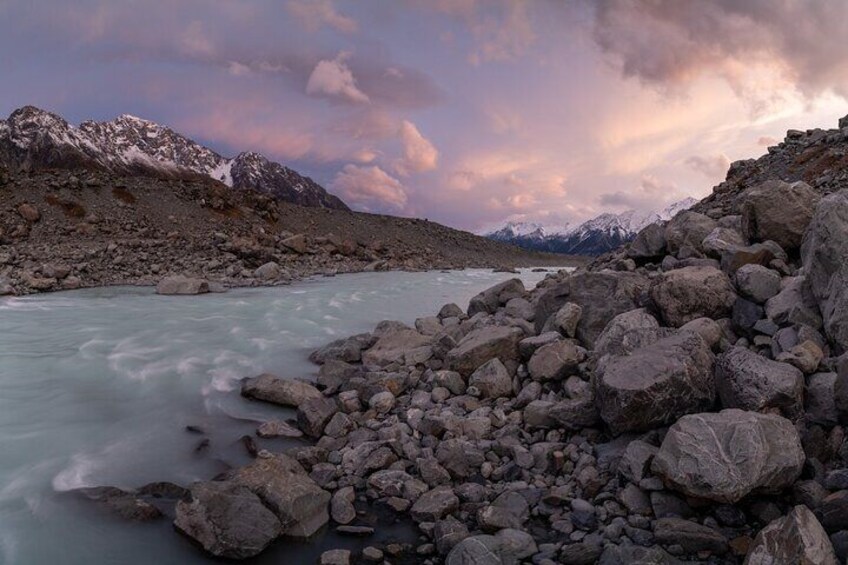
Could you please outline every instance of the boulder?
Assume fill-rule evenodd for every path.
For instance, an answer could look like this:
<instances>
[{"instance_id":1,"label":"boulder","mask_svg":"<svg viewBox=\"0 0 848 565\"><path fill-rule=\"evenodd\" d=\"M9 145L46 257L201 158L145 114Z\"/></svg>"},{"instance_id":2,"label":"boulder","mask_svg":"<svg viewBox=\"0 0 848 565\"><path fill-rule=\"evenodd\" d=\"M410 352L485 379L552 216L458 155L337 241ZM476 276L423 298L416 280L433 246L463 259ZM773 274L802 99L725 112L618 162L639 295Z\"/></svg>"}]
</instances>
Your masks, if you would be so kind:
<instances>
[{"instance_id":1,"label":"boulder","mask_svg":"<svg viewBox=\"0 0 848 565\"><path fill-rule=\"evenodd\" d=\"M734 229L723 227L717 227L707 235L701 243L701 247L706 254L713 258L720 259L724 253L738 247L745 247L747 243L739 232Z\"/></svg>"},{"instance_id":2,"label":"boulder","mask_svg":"<svg viewBox=\"0 0 848 565\"><path fill-rule=\"evenodd\" d=\"M370 333L364 333L334 341L312 352L309 357L310 361L316 364L322 365L330 361L340 361L348 363L352 363L359 362L362 357L362 351L371 347L378 339Z\"/></svg>"},{"instance_id":3,"label":"boulder","mask_svg":"<svg viewBox=\"0 0 848 565\"><path fill-rule=\"evenodd\" d=\"M512 395L512 379L507 369L499 359L495 358L485 363L474 371L470 377L468 383L470 386L474 386L480 391L483 398L497 398Z\"/></svg>"},{"instance_id":4,"label":"boulder","mask_svg":"<svg viewBox=\"0 0 848 565\"><path fill-rule=\"evenodd\" d=\"M660 258L665 255L666 247L665 227L658 223L652 223L640 231L636 236L627 249L627 256L638 261L645 261Z\"/></svg>"},{"instance_id":5,"label":"boulder","mask_svg":"<svg viewBox=\"0 0 848 565\"><path fill-rule=\"evenodd\" d=\"M467 312L469 316L473 316L478 313L482 313L493 314L498 308L507 304L512 299L526 296L526 290L521 279L515 278L503 282L483 291L475 296L470 300Z\"/></svg>"},{"instance_id":6,"label":"boulder","mask_svg":"<svg viewBox=\"0 0 848 565\"><path fill-rule=\"evenodd\" d=\"M499 358L503 363L519 359L518 344L525 335L521 329L513 327L489 326L470 331L447 355L446 361L449 368L467 377L486 362L494 358Z\"/></svg>"},{"instance_id":7,"label":"boulder","mask_svg":"<svg viewBox=\"0 0 848 565\"><path fill-rule=\"evenodd\" d=\"M446 558L445 565L517 565L533 555L538 551L535 541L531 535L523 531L512 529L504 529L493 535L479 535L467 537L455 545Z\"/></svg>"},{"instance_id":8,"label":"boulder","mask_svg":"<svg viewBox=\"0 0 848 565\"><path fill-rule=\"evenodd\" d=\"M721 271L712 267L686 267L665 273L658 278L651 287L650 295L665 322L671 327L679 327L697 318L706 317L717 319L725 317L729 314L736 299L736 295L728 277Z\"/></svg>"},{"instance_id":9,"label":"boulder","mask_svg":"<svg viewBox=\"0 0 848 565\"><path fill-rule=\"evenodd\" d=\"M39 221L41 217L39 210L34 206L30 204L26 203L22 203L17 207L17 211L20 216L25 220L30 223L34 223Z\"/></svg>"},{"instance_id":10,"label":"boulder","mask_svg":"<svg viewBox=\"0 0 848 565\"><path fill-rule=\"evenodd\" d=\"M282 535L299 538L309 538L329 521L328 507L331 497L330 493L320 488L306 473L302 466L295 460L283 454L269 456L260 456L249 465L229 474L228 479L235 484L249 488L275 514L280 523Z\"/></svg>"},{"instance_id":11,"label":"boulder","mask_svg":"<svg viewBox=\"0 0 848 565\"><path fill-rule=\"evenodd\" d=\"M824 355L821 349L817 344L810 340L806 340L792 347L789 351L780 353L777 357L777 360L792 365L805 374L811 374L817 371L820 364L823 359Z\"/></svg>"},{"instance_id":12,"label":"boulder","mask_svg":"<svg viewBox=\"0 0 848 565\"><path fill-rule=\"evenodd\" d=\"M780 292L781 288L781 278L778 272L761 265L751 264L740 267L735 274L736 285L741 295L757 303L762 304Z\"/></svg>"},{"instance_id":13,"label":"boulder","mask_svg":"<svg viewBox=\"0 0 848 565\"><path fill-rule=\"evenodd\" d=\"M686 554L694 554L702 551L706 551L715 554L724 554L728 548L727 539L718 531L710 527L685 519L674 517L667 517L658 519L654 527L654 536L657 542L663 545L680 545Z\"/></svg>"},{"instance_id":14,"label":"boulder","mask_svg":"<svg viewBox=\"0 0 848 565\"><path fill-rule=\"evenodd\" d=\"M787 515L771 522L758 533L752 544L744 561L745 565L773 565L785 563L828 565L837 565L838 561L829 537L813 513L805 506L797 505Z\"/></svg>"},{"instance_id":15,"label":"boulder","mask_svg":"<svg viewBox=\"0 0 848 565\"><path fill-rule=\"evenodd\" d=\"M163 516L162 512L155 506L141 498L135 493L125 491L115 487L104 486L75 489L74 492L92 501L96 502L104 508L126 520L136 522L146 522L159 519ZM185 493L180 493L175 499L181 498ZM178 486L176 490L182 490Z\"/></svg>"},{"instance_id":16,"label":"boulder","mask_svg":"<svg viewBox=\"0 0 848 565\"><path fill-rule=\"evenodd\" d=\"M317 438L321 436L326 425L338 410L338 405L334 399L321 396L323 397L307 399L298 405L297 417L298 425L305 434L311 437Z\"/></svg>"},{"instance_id":17,"label":"boulder","mask_svg":"<svg viewBox=\"0 0 848 565\"><path fill-rule=\"evenodd\" d=\"M773 240L786 250L799 249L804 234L813 216L816 206L821 198L819 194L804 182L789 183L778 180L770 180L746 190L738 197L738 204L742 217L742 230L745 237L752 241Z\"/></svg>"},{"instance_id":18,"label":"boulder","mask_svg":"<svg viewBox=\"0 0 848 565\"><path fill-rule=\"evenodd\" d=\"M413 329L404 327L393 331L389 331L380 336L374 345L362 353L362 363L368 365L385 366L393 363L408 364L416 364L410 362L422 348L429 348L433 337L424 335Z\"/></svg>"},{"instance_id":19,"label":"boulder","mask_svg":"<svg viewBox=\"0 0 848 565\"><path fill-rule=\"evenodd\" d=\"M770 360L743 347L733 347L718 357L715 374L716 387L722 406L726 408L738 408L743 410L760 411L772 408L779 409L786 417L795 418L803 412L804 380L803 374L791 365Z\"/></svg>"},{"instance_id":20,"label":"boulder","mask_svg":"<svg viewBox=\"0 0 848 565\"><path fill-rule=\"evenodd\" d=\"M306 236L302 234L298 234L288 237L280 242L282 246L298 254L306 254L309 250L308 241Z\"/></svg>"},{"instance_id":21,"label":"boulder","mask_svg":"<svg viewBox=\"0 0 848 565\"><path fill-rule=\"evenodd\" d=\"M585 350L577 346L570 340L563 340L544 345L535 351L527 364L528 371L533 380L540 381L562 380L566 377L575 373L579 364L585 360L586 354Z\"/></svg>"},{"instance_id":22,"label":"boulder","mask_svg":"<svg viewBox=\"0 0 848 565\"><path fill-rule=\"evenodd\" d=\"M210 292L208 280L187 277L180 275L163 278L157 285L156 290L157 294L164 295L196 295Z\"/></svg>"},{"instance_id":23,"label":"boulder","mask_svg":"<svg viewBox=\"0 0 848 565\"><path fill-rule=\"evenodd\" d=\"M806 282L819 307L824 324L825 331L840 352L848 350L848 189L823 198L818 205L803 241L801 254L806 276Z\"/></svg>"},{"instance_id":24,"label":"boulder","mask_svg":"<svg viewBox=\"0 0 848 565\"><path fill-rule=\"evenodd\" d=\"M832 373L819 373L811 375L808 380L805 397L805 410L806 416L811 422L830 427L836 425L839 421L836 404L835 385L838 374Z\"/></svg>"},{"instance_id":25,"label":"boulder","mask_svg":"<svg viewBox=\"0 0 848 565\"><path fill-rule=\"evenodd\" d=\"M432 522L443 518L459 508L459 499L450 486L438 486L428 491L419 497L410 510L411 517L417 522Z\"/></svg>"},{"instance_id":26,"label":"boulder","mask_svg":"<svg viewBox=\"0 0 848 565\"><path fill-rule=\"evenodd\" d=\"M282 274L282 271L278 263L270 261L257 268L254 272L254 277L262 281L271 281L279 279Z\"/></svg>"},{"instance_id":27,"label":"boulder","mask_svg":"<svg viewBox=\"0 0 848 565\"><path fill-rule=\"evenodd\" d=\"M620 545L608 544L605 548L598 561L599 565L684 565L684 563L661 548L657 547L645 547L633 544L624 544Z\"/></svg>"},{"instance_id":28,"label":"boulder","mask_svg":"<svg viewBox=\"0 0 848 565\"><path fill-rule=\"evenodd\" d=\"M572 303L565 303L557 312L553 318L554 329L566 336L572 338L576 336L577 327L582 315L582 309L579 305Z\"/></svg>"},{"instance_id":29,"label":"boulder","mask_svg":"<svg viewBox=\"0 0 848 565\"><path fill-rule=\"evenodd\" d=\"M800 276L796 277L790 277L782 281L780 292L765 303L765 315L780 326L789 323L803 323L815 328L821 327L821 319L818 314L815 300L805 286L805 277Z\"/></svg>"},{"instance_id":30,"label":"boulder","mask_svg":"<svg viewBox=\"0 0 848 565\"><path fill-rule=\"evenodd\" d=\"M690 332L683 332L662 339L651 345L638 349L628 356L616 357L608 363L602 375L596 379L596 399L601 417L615 434L648 430L672 422L684 414L702 411L711 407L715 397L713 370L714 357L707 343L697 334Z\"/></svg>"},{"instance_id":31,"label":"boulder","mask_svg":"<svg viewBox=\"0 0 848 565\"><path fill-rule=\"evenodd\" d=\"M297 407L307 400L323 396L319 390L309 383L293 379L283 379L269 373L265 373L255 377L242 380L241 394L245 397L268 402L284 406Z\"/></svg>"},{"instance_id":32,"label":"boulder","mask_svg":"<svg viewBox=\"0 0 848 565\"><path fill-rule=\"evenodd\" d=\"M276 515L263 504L259 497L246 487L225 481L221 482L201 482L193 484L190 489L190 500L179 502L176 506L175 528L195 541L209 553L217 557L232 559L245 559L257 555L281 534L281 524Z\"/></svg>"},{"instance_id":33,"label":"boulder","mask_svg":"<svg viewBox=\"0 0 848 565\"><path fill-rule=\"evenodd\" d=\"M620 355L628 353L639 347L628 347L623 344L632 341L624 337L632 330L648 329L653 331L660 328L659 322L644 309L640 308L619 314L610 320L596 340L592 356L596 363L608 355Z\"/></svg>"},{"instance_id":34,"label":"boulder","mask_svg":"<svg viewBox=\"0 0 848 565\"><path fill-rule=\"evenodd\" d=\"M687 247L701 252L703 240L717 227L717 222L705 215L692 211L687 210L678 214L667 223L665 229L665 236L669 253L675 255L682 249Z\"/></svg>"},{"instance_id":35,"label":"boulder","mask_svg":"<svg viewBox=\"0 0 848 565\"><path fill-rule=\"evenodd\" d=\"M576 338L590 350L594 345L595 341L609 322L619 314L639 308L640 297L649 284L644 276L635 273L605 272L582 272L547 287L539 294L536 304L535 323L537 332L542 331L548 319L562 308L568 301L582 307L582 314L576 330Z\"/></svg>"},{"instance_id":36,"label":"boulder","mask_svg":"<svg viewBox=\"0 0 848 565\"><path fill-rule=\"evenodd\" d=\"M781 416L728 409L717 413L704 413L684 416L671 426L652 464L652 470L663 479L666 485L687 495L730 504L736 503L751 492L777 493L792 484L800 475L805 459L798 434L791 422Z\"/></svg>"}]
</instances>

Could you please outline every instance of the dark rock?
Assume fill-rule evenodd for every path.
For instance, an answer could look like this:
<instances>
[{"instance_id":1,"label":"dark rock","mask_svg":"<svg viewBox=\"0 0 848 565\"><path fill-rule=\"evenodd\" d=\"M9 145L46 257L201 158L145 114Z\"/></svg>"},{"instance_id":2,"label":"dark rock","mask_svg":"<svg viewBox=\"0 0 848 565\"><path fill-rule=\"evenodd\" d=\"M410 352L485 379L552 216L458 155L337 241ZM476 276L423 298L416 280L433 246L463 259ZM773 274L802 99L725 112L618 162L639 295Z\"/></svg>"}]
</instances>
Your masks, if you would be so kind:
<instances>
[{"instance_id":1,"label":"dark rock","mask_svg":"<svg viewBox=\"0 0 848 565\"><path fill-rule=\"evenodd\" d=\"M324 396L313 385L299 380L279 378L271 374L265 373L256 377L243 379L240 393L245 397L268 402L284 406L297 407L306 400L320 398Z\"/></svg>"},{"instance_id":2,"label":"dark rock","mask_svg":"<svg viewBox=\"0 0 848 565\"><path fill-rule=\"evenodd\" d=\"M803 412L804 384L803 374L797 369L788 364L772 361L741 347L733 347L717 358L715 374L715 384L723 407L759 411L769 408L779 408L785 416L792 418L796 417Z\"/></svg>"},{"instance_id":3,"label":"dark rock","mask_svg":"<svg viewBox=\"0 0 848 565\"><path fill-rule=\"evenodd\" d=\"M718 319L726 316L730 311L736 298L732 284L726 275L717 269L710 267L687 267L665 273L658 278L651 287L650 294L666 323L673 327L679 327L692 320L703 317Z\"/></svg>"},{"instance_id":4,"label":"dark rock","mask_svg":"<svg viewBox=\"0 0 848 565\"><path fill-rule=\"evenodd\" d=\"M787 183L779 180L772 180L748 189L739 196L743 235L752 241L760 241L773 240L786 250L793 250L799 248L804 234L813 216L814 211L821 197L817 192L804 182Z\"/></svg>"},{"instance_id":5,"label":"dark rock","mask_svg":"<svg viewBox=\"0 0 848 565\"><path fill-rule=\"evenodd\" d=\"M680 545L686 553L691 554L704 551L716 554L723 554L728 550L727 539L719 531L692 521L679 518L670 517L658 519L654 527L654 535L657 542L664 545Z\"/></svg>"},{"instance_id":6,"label":"dark rock","mask_svg":"<svg viewBox=\"0 0 848 565\"><path fill-rule=\"evenodd\" d=\"M803 563L827 565L836 565L838 562L831 542L822 526L811 511L805 507L798 505L789 514L770 523L758 533L746 557L745 565L770 565L778 563Z\"/></svg>"}]
</instances>

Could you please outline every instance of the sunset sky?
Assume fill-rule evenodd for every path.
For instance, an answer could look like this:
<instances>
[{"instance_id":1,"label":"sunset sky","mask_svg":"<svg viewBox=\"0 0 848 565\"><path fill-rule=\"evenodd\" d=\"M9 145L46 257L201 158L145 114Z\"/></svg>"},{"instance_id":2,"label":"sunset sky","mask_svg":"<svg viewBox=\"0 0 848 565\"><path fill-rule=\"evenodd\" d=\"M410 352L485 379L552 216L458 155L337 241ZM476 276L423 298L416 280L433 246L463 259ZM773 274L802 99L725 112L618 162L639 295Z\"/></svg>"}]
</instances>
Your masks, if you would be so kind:
<instances>
[{"instance_id":1,"label":"sunset sky","mask_svg":"<svg viewBox=\"0 0 848 565\"><path fill-rule=\"evenodd\" d=\"M658 208L687 196L705 197L733 160L759 156L790 128L833 127L848 110L848 4L843 0L720 0L697 2L674 0L350 0L84 0L0 1L0 116L29 103L57 112L74 123L129 113L163 123L228 155L253 149L312 177L357 209L423 217L473 231L509 219L562 223L584 220L604 211Z\"/></svg>"}]
</instances>

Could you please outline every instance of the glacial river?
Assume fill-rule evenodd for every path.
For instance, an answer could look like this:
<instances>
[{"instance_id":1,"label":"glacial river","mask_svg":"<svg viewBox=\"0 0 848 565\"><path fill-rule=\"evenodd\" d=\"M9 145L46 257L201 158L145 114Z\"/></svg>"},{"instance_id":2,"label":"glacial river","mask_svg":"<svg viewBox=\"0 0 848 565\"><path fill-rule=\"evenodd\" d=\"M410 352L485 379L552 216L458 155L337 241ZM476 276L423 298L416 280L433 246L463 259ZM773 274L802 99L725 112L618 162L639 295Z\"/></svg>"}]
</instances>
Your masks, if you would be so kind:
<instances>
[{"instance_id":1,"label":"glacial river","mask_svg":"<svg viewBox=\"0 0 848 565\"><path fill-rule=\"evenodd\" d=\"M0 565L194 564L211 562L172 529L168 519L146 524L129 524L66 492L77 487L111 485L131 489L156 480L186 484L213 476L229 467L249 462L239 437L255 431L256 421L288 415L278 408L240 398L238 379L268 371L282 376L309 377L317 372L307 359L309 351L331 340L372 329L383 318L412 323L416 317L433 314L445 302L455 302L464 308L475 293L515 275L479 270L443 272L371 273L312 279L285 287L231 290L227 293L190 297L162 297L149 288L119 287L0 299ZM311 544L279 542L254 563L309 563L327 547L365 547L369 539L341 538L331 533ZM194 452L201 436L185 431L187 425L200 426L210 441L209 449ZM380 536L414 539L406 528L383 528ZM520 276L530 288L546 275L523 270ZM283 440L257 440L261 448L285 449Z\"/></svg>"}]
</instances>

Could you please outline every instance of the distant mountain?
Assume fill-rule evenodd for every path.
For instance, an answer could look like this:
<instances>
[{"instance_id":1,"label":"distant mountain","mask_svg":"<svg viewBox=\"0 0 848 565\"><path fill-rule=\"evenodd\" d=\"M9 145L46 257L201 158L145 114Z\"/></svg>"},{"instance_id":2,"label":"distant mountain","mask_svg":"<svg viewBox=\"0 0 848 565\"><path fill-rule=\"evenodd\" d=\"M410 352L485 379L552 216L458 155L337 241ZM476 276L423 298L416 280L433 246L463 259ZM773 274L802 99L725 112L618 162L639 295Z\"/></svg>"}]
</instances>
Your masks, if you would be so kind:
<instances>
[{"instance_id":1,"label":"distant mountain","mask_svg":"<svg viewBox=\"0 0 848 565\"><path fill-rule=\"evenodd\" d=\"M619 214L605 213L576 226L549 227L536 223L508 222L501 227L485 231L484 236L494 240L513 244L526 249L576 255L596 256L608 252L631 240L646 226L669 219L681 211L687 209L696 203L696 199L691 197L672 204L660 211L647 213L642 213L631 210Z\"/></svg>"},{"instance_id":2,"label":"distant mountain","mask_svg":"<svg viewBox=\"0 0 848 565\"><path fill-rule=\"evenodd\" d=\"M0 163L14 170L31 170L55 168L66 169L82 168L105 170L123 174L173 177L202 175L213 178L233 188L249 188L270 194L281 200L301 205L348 210L344 203L311 179L253 152L242 153L233 158L226 158L165 126L126 114L107 122L86 121L75 127L59 116L32 106L26 106L15 111L5 120L0 120Z\"/></svg>"}]
</instances>

